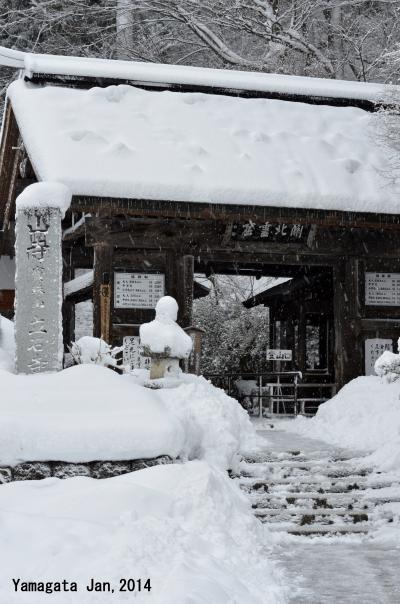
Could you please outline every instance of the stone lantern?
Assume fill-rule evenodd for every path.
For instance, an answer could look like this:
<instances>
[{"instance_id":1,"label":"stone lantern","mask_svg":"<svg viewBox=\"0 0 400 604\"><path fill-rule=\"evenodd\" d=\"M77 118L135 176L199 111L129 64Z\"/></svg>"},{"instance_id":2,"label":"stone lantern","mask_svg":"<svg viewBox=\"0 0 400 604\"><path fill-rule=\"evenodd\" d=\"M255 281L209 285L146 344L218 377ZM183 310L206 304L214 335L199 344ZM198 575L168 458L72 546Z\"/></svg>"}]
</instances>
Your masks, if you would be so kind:
<instances>
[{"instance_id":1,"label":"stone lantern","mask_svg":"<svg viewBox=\"0 0 400 604\"><path fill-rule=\"evenodd\" d=\"M192 350L192 338L176 323L178 311L178 305L175 299L169 296L164 296L158 302L156 306L156 316L154 320L140 326L140 340L144 355L151 358L150 379L157 379L165 377L176 377L181 371L179 365L180 360L188 359Z\"/></svg>"}]
</instances>

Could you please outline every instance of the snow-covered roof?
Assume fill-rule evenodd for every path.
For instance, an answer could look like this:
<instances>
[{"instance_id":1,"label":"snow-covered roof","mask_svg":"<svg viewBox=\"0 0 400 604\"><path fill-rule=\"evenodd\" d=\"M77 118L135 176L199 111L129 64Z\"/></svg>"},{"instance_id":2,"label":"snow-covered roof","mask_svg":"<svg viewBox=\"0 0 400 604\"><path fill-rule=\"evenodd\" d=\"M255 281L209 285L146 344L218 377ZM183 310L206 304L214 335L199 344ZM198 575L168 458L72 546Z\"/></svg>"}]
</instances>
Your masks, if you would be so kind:
<instances>
[{"instance_id":1,"label":"snow-covered roof","mask_svg":"<svg viewBox=\"0 0 400 604\"><path fill-rule=\"evenodd\" d=\"M93 285L94 279L94 270L90 270L80 275L69 281L64 283L64 297L66 298L72 294L87 288Z\"/></svg>"},{"instance_id":2,"label":"snow-covered roof","mask_svg":"<svg viewBox=\"0 0 400 604\"><path fill-rule=\"evenodd\" d=\"M21 69L28 78L35 74L65 76L87 78L101 78L117 80L126 80L166 86L173 85L211 87L224 88L228 90L250 90L256 92L318 97L373 101L381 101L385 86L378 83L369 83L277 74L186 66L81 57L33 54L0 47L0 64Z\"/></svg>"},{"instance_id":3,"label":"snow-covered roof","mask_svg":"<svg viewBox=\"0 0 400 604\"><path fill-rule=\"evenodd\" d=\"M247 99L217 95L163 91L148 91L126 85L86 90L49 86L36 86L19 79L11 85L8 94L30 158L39 179L65 183L75 195L86 195L214 203L262 205L338 210L397 213L399 192L383 180L386 164L384 153L373 141L372 115L358 108L315 105L268 99Z\"/></svg>"}]
</instances>

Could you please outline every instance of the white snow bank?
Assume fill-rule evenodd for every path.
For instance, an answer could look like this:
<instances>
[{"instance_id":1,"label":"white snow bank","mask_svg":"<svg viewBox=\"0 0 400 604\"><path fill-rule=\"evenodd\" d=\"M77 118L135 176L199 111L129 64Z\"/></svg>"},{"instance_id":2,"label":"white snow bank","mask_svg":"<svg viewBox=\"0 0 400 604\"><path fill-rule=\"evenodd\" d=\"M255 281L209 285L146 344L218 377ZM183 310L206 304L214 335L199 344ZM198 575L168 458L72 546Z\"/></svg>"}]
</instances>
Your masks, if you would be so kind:
<instances>
[{"instance_id":1,"label":"white snow bank","mask_svg":"<svg viewBox=\"0 0 400 604\"><path fill-rule=\"evenodd\" d=\"M315 417L311 419L299 418L295 421L285 424L285 428L312 438L321 439L341 446L374 452L372 460L377 462L384 469L398 469L400 461L400 382L387 383L384 379L374 376L356 378L339 391L339 393L329 401L321 405Z\"/></svg>"},{"instance_id":2,"label":"white snow bank","mask_svg":"<svg viewBox=\"0 0 400 604\"><path fill-rule=\"evenodd\" d=\"M175 299L170 296L163 296L157 303L155 308L156 316L154 320L148 323L145 323L140 326L140 339L141 345L149 349L150 353L163 353L167 351L169 356L176 358L183 359L188 358L192 349L192 340L176 322L178 311L178 305Z\"/></svg>"},{"instance_id":3,"label":"white snow bank","mask_svg":"<svg viewBox=\"0 0 400 604\"><path fill-rule=\"evenodd\" d=\"M117 197L251 205L397 213L399 192L395 184L386 182L382 175L388 171L388 160L382 147L375 145L371 127L373 116L362 109L314 105L267 99L246 99L216 95L147 91L125 85L83 90L50 86L36 87L19 80L9 86L8 94L31 161L40 180L55 180L68 186L73 194Z\"/></svg>"},{"instance_id":4,"label":"white snow bank","mask_svg":"<svg viewBox=\"0 0 400 604\"><path fill-rule=\"evenodd\" d=\"M59 208L63 218L70 205L72 194L68 187L59 182L39 182L28 186L23 191L17 198L16 203L16 209L19 210L39 208Z\"/></svg>"},{"instance_id":5,"label":"white snow bank","mask_svg":"<svg viewBox=\"0 0 400 604\"><path fill-rule=\"evenodd\" d=\"M235 468L239 452L250 451L256 449L258 440L247 413L236 400L226 395L224 391L215 387L202 377L185 374L180 377L181 385L172 389L167 388L158 390L157 394L171 412L179 418L185 429L185 442L182 455L189 459L201 458L222 469Z\"/></svg>"},{"instance_id":6,"label":"white snow bank","mask_svg":"<svg viewBox=\"0 0 400 604\"><path fill-rule=\"evenodd\" d=\"M153 392L125 379L108 369L95 365L79 365L54 374L16 375L0 370L1 395L0 400L0 464L12 464L29 460L58 460L74 462L85 462L104 459L117 460L155 457L166 453L175 458L183 448L185 436L180 422L174 415L168 412L165 406Z\"/></svg>"},{"instance_id":7,"label":"white snow bank","mask_svg":"<svg viewBox=\"0 0 400 604\"><path fill-rule=\"evenodd\" d=\"M0 602L40 604L49 601L59 603L125 602L129 600L151 604L224 604L238 602L245 604L278 604L286 601L281 576L268 557L266 529L254 517L245 498L234 483L221 473L202 462L193 462L182 465L156 467L115 478L98 481L87 478L75 478L62 481L55 479L7 484L0 488L1 529L0 546L2 562L0 566ZM76 581L79 593L14 593L12 577L27 581ZM119 592L121 578L142 579L142 586L149 577L152 591ZM88 592L85 587L91 580L109 581L115 590L113 594Z\"/></svg>"},{"instance_id":8,"label":"white snow bank","mask_svg":"<svg viewBox=\"0 0 400 604\"><path fill-rule=\"evenodd\" d=\"M14 323L6 318L0 315L0 371L3 370L11 372L15 371L15 350L14 327ZM0 382L0 392L2 392L2 386Z\"/></svg>"},{"instance_id":9,"label":"white snow bank","mask_svg":"<svg viewBox=\"0 0 400 604\"><path fill-rule=\"evenodd\" d=\"M153 391L138 384L136 378L129 375L121 376L98 365L81 364L54 374L16 375L0 369L0 463L13 465L20 462L53 460L75 462L148 458L164 455L189 459L204 459L224 470L235 468L239 452L254 450L257 446L257 437L246 413L237 402L202 378L184 374L174 387ZM6 359L5 368L12 363L11 352L7 353L0 349L0 362L4 354ZM8 335L12 336L12 326L8 326Z\"/></svg>"}]
</instances>

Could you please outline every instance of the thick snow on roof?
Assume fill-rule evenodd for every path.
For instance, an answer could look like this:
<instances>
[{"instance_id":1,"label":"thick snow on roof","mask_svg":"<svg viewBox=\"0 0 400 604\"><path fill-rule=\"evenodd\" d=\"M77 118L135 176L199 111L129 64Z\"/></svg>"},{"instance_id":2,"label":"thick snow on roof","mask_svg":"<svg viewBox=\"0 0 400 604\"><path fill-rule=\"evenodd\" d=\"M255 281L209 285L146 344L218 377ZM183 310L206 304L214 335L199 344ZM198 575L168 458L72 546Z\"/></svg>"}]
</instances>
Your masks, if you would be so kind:
<instances>
[{"instance_id":1,"label":"thick snow on roof","mask_svg":"<svg viewBox=\"0 0 400 604\"><path fill-rule=\"evenodd\" d=\"M39 179L63 182L74 194L200 202L229 203L397 213L399 193L382 179L387 159L373 141L372 115L358 108L319 106L269 99L246 99L204 94L148 91L125 85L83 90L48 86L37 87L19 80L10 86L9 95L27 150Z\"/></svg>"},{"instance_id":2,"label":"thick snow on roof","mask_svg":"<svg viewBox=\"0 0 400 604\"><path fill-rule=\"evenodd\" d=\"M21 69L28 78L35 74L56 75L89 78L103 78L128 80L152 84L215 87L233 90L250 90L256 92L301 95L359 100L381 101L385 85L378 83L370 83L265 73L195 67L191 66L159 64L94 58L33 54L6 48L0 46L0 64Z\"/></svg>"},{"instance_id":3,"label":"thick snow on roof","mask_svg":"<svg viewBox=\"0 0 400 604\"><path fill-rule=\"evenodd\" d=\"M97 77L130 80L159 84L174 84L218 87L230 89L242 89L263 92L280 93L378 101L382 99L384 85L376 83L364 83L349 81L265 73L195 67L189 66L160 64L80 57L73 57L49 55L24 54L24 68L28 75L34 73L88 77Z\"/></svg>"}]
</instances>

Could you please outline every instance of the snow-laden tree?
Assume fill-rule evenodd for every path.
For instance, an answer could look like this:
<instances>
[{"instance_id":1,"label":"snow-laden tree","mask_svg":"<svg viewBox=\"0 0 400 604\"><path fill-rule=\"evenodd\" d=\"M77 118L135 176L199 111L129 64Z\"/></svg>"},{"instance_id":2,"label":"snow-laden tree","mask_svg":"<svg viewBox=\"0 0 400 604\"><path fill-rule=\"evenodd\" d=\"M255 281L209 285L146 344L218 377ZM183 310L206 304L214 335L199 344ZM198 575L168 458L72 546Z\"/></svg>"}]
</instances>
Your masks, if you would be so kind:
<instances>
[{"instance_id":1,"label":"snow-laden tree","mask_svg":"<svg viewBox=\"0 0 400 604\"><path fill-rule=\"evenodd\" d=\"M108 57L235 68L362 80L382 80L386 73L384 53L400 41L399 0L201 0L79 0L0 0L0 29L2 44L26 50L64 54Z\"/></svg>"},{"instance_id":2,"label":"snow-laden tree","mask_svg":"<svg viewBox=\"0 0 400 604\"><path fill-rule=\"evenodd\" d=\"M253 293L244 280L233 277L210 276L211 292L207 297L195 301L194 306L193 320L195 325L204 329L205 333L203 341L202 372L208 374L218 374L252 372L265 370L265 352L268 347L269 321L269 310L263 306L258 306L248 309L243 306L243 301Z\"/></svg>"},{"instance_id":3,"label":"snow-laden tree","mask_svg":"<svg viewBox=\"0 0 400 604\"><path fill-rule=\"evenodd\" d=\"M383 149L388 160L385 169L381 171L382 178L387 184L400 183L400 43L397 46L385 55L387 70L391 77L388 87L386 86L381 99L381 108L376 114L372 123L371 136L375 139L375 143Z\"/></svg>"}]
</instances>

